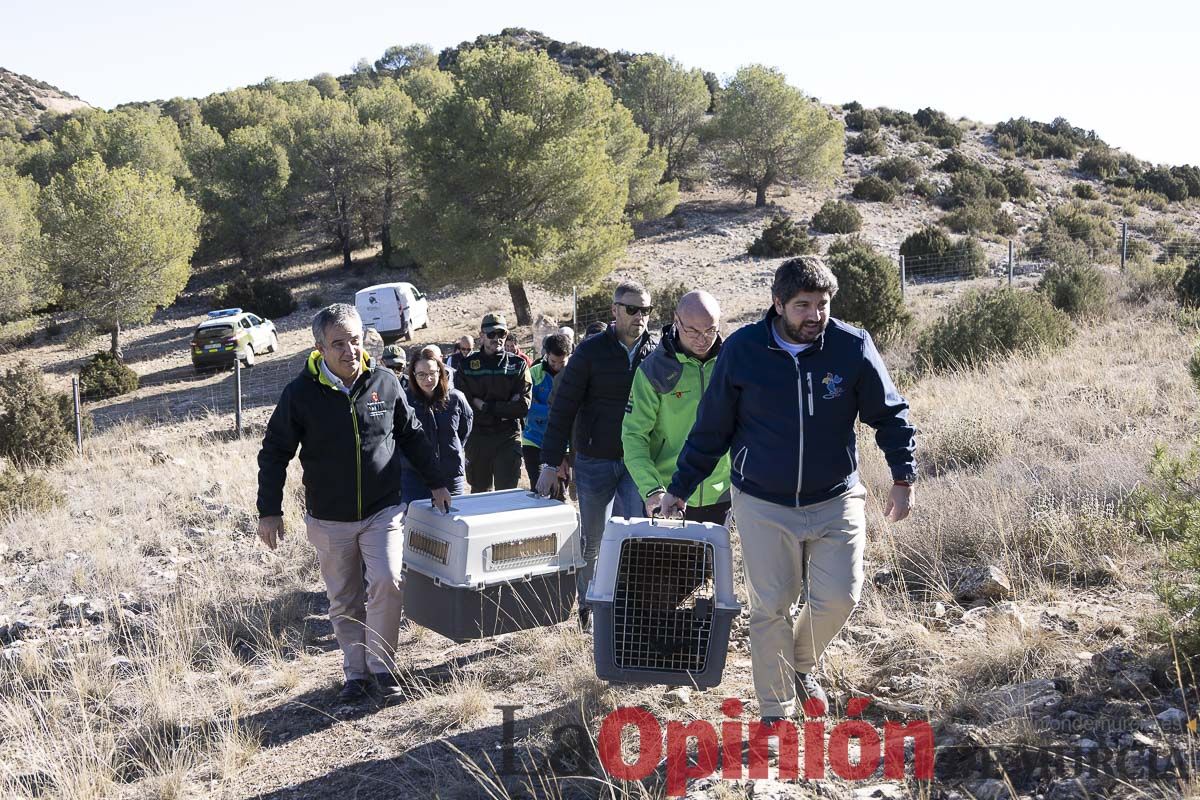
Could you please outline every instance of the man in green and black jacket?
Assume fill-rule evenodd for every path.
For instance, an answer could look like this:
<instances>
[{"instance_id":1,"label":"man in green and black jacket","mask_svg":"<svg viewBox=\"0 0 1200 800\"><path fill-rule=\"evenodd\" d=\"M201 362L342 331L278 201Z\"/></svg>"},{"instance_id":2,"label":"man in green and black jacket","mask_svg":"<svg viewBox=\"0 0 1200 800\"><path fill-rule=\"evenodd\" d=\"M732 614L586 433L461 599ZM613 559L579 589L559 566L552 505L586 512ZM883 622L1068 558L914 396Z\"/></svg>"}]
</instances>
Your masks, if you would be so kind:
<instances>
[{"instance_id":1,"label":"man in green and black jacket","mask_svg":"<svg viewBox=\"0 0 1200 800\"><path fill-rule=\"evenodd\" d=\"M637 486L649 518L655 512L675 470L678 457L696 420L699 405L712 376L722 344L720 333L720 308L715 298L706 291L692 291L681 298L674 312L673 324L664 327L658 347L641 364L635 375L622 427L622 437L625 465ZM688 520L724 524L730 507L730 462L727 451L688 500L685 516Z\"/></svg>"},{"instance_id":2,"label":"man in green and black jacket","mask_svg":"<svg viewBox=\"0 0 1200 800\"><path fill-rule=\"evenodd\" d=\"M335 304L318 312L312 323L316 347L299 376L286 385L268 424L259 455L258 513L260 538L273 550L284 533L282 506L287 467L299 446L305 492L307 536L317 553L330 604L329 615L342 653L346 683L338 697L349 702L364 697L373 680L384 693L395 692L394 655L402 613L401 573L403 548L400 450L431 488L434 504L446 511L450 496L436 468L435 455L393 372L373 365L363 349L363 324L353 305Z\"/></svg>"}]
</instances>

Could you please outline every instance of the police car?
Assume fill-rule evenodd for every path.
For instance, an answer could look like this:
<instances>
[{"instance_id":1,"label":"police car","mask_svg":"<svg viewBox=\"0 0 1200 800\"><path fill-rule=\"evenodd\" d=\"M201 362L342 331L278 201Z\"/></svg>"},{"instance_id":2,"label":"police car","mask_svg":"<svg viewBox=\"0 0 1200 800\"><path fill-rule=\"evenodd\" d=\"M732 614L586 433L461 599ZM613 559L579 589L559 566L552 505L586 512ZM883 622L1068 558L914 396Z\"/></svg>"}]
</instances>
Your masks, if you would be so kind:
<instances>
[{"instance_id":1,"label":"police car","mask_svg":"<svg viewBox=\"0 0 1200 800\"><path fill-rule=\"evenodd\" d=\"M191 341L191 359L196 372L231 365L238 359L247 367L254 365L258 354L275 352L278 347L278 337L274 323L238 308L209 311L205 319L195 328Z\"/></svg>"}]
</instances>

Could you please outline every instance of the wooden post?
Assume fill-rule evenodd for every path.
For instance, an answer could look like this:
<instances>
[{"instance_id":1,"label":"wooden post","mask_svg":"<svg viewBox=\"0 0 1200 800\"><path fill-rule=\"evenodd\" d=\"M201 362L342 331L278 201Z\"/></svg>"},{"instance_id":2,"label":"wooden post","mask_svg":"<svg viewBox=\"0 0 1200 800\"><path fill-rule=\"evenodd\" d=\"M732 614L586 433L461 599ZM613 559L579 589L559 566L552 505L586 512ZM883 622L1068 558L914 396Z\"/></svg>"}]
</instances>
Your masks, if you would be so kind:
<instances>
[{"instance_id":1,"label":"wooden post","mask_svg":"<svg viewBox=\"0 0 1200 800\"><path fill-rule=\"evenodd\" d=\"M1123 272L1126 268L1128 233L1128 226L1126 221L1122 221L1121 226L1121 244L1120 267Z\"/></svg>"},{"instance_id":2,"label":"wooden post","mask_svg":"<svg viewBox=\"0 0 1200 800\"><path fill-rule=\"evenodd\" d=\"M1011 289L1013 283L1014 271L1014 248L1012 240L1008 240L1008 285Z\"/></svg>"}]
</instances>

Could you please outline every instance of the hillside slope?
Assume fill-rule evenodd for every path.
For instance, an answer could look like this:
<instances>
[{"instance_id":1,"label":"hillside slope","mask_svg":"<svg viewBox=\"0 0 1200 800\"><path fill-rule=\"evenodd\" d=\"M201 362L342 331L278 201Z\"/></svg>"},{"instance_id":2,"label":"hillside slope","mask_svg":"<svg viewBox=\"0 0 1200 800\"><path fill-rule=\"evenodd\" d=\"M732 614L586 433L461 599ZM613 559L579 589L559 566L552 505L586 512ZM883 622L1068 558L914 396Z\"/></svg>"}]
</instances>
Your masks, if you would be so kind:
<instances>
[{"instance_id":1,"label":"hillside slope","mask_svg":"<svg viewBox=\"0 0 1200 800\"><path fill-rule=\"evenodd\" d=\"M91 106L87 102L45 82L0 67L0 120L23 120L35 124L43 112L66 113Z\"/></svg>"}]
</instances>

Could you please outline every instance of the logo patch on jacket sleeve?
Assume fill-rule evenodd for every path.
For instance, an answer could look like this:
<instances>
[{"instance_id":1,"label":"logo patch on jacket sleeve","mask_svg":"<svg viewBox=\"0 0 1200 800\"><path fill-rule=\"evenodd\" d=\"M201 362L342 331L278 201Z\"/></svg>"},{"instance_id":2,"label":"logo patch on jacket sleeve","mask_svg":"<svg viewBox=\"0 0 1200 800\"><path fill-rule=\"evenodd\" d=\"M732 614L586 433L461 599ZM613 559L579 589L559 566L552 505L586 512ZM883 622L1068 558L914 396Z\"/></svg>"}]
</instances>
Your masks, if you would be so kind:
<instances>
[{"instance_id":1,"label":"logo patch on jacket sleeve","mask_svg":"<svg viewBox=\"0 0 1200 800\"><path fill-rule=\"evenodd\" d=\"M823 378L822 383L826 388L826 393L822 398L829 400L836 399L844 393L844 388L840 385L843 381L842 377L830 372Z\"/></svg>"},{"instance_id":2,"label":"logo patch on jacket sleeve","mask_svg":"<svg viewBox=\"0 0 1200 800\"><path fill-rule=\"evenodd\" d=\"M478 359L472 359L469 363L469 368L473 370L477 370L481 368L481 361Z\"/></svg>"}]
</instances>

